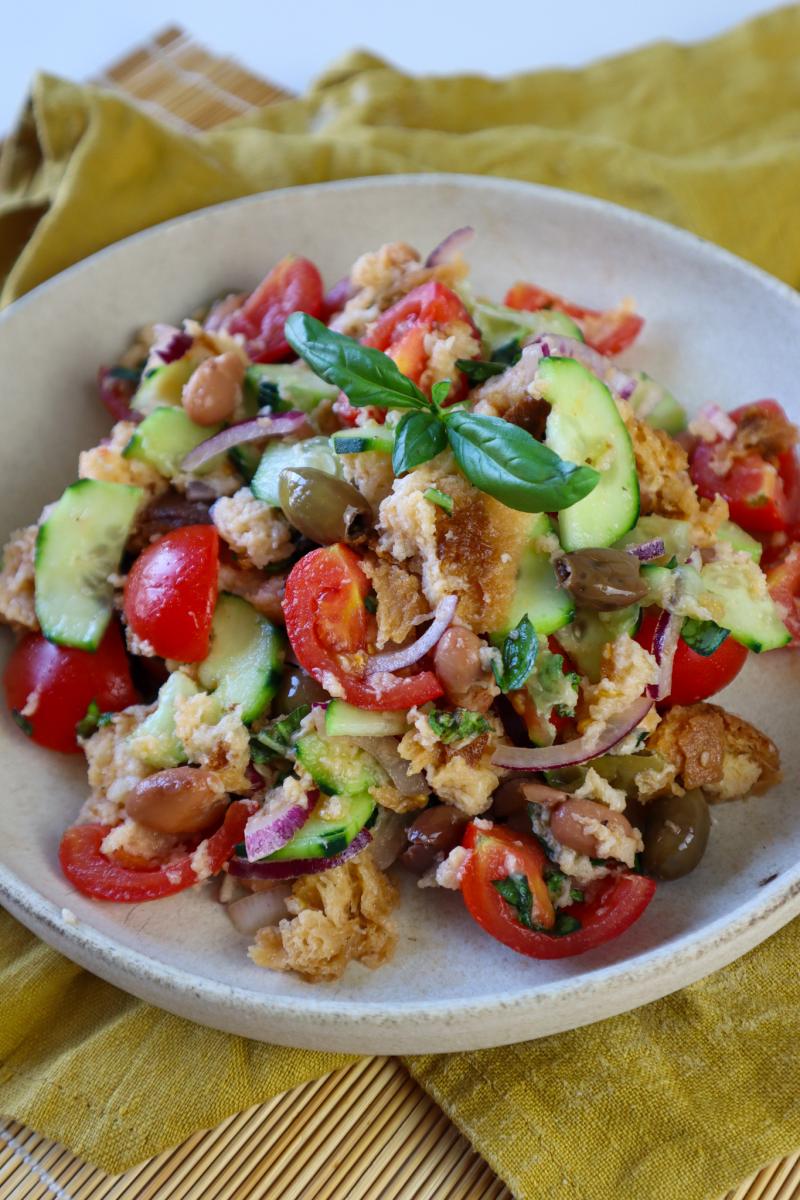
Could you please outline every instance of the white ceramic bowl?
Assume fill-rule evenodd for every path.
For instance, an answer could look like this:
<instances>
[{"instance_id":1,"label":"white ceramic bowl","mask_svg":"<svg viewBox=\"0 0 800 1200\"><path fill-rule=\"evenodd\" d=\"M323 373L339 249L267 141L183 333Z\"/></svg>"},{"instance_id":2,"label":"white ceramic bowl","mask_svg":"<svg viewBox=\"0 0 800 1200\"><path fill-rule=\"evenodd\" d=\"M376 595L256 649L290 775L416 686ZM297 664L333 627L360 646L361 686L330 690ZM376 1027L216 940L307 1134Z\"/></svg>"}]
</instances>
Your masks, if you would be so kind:
<instances>
[{"instance_id":1,"label":"white ceramic bowl","mask_svg":"<svg viewBox=\"0 0 800 1200\"><path fill-rule=\"evenodd\" d=\"M404 887L398 952L392 964L374 973L353 964L339 984L314 986L253 967L223 912L203 889L158 903L123 906L87 901L72 890L56 868L57 841L87 792L83 762L41 750L23 738L2 709L3 788L0 792L0 897L13 914L67 956L136 996L197 1021L258 1039L308 1047L375 1053L470 1049L529 1039L595 1021L662 996L721 967L763 940L800 911L800 822L795 793L800 771L800 746L794 713L798 660L786 651L752 659L723 701L772 735L784 754L785 782L765 797L716 808L710 846L700 869L680 882L663 885L643 918L624 937L586 956L549 963L526 960L487 938L469 919L457 894ZM759 397L777 396L799 420L795 348L800 337L800 299L789 288L715 247L676 229L600 201L526 184L464 176L414 176L360 180L274 192L198 212L126 240L62 274L12 307L0 317L2 533L29 521L75 477L78 450L96 442L109 427L92 392L96 366L111 361L137 326L153 318L176 320L222 289L253 285L273 262L290 250L309 255L332 283L363 250L400 238L427 250L458 225L472 224L478 233L470 254L477 289L499 299L510 282L524 277L599 307L632 294L648 325L629 359L669 385L690 408L714 401L726 407ZM77 924L63 922L63 907L75 913Z\"/></svg>"}]
</instances>

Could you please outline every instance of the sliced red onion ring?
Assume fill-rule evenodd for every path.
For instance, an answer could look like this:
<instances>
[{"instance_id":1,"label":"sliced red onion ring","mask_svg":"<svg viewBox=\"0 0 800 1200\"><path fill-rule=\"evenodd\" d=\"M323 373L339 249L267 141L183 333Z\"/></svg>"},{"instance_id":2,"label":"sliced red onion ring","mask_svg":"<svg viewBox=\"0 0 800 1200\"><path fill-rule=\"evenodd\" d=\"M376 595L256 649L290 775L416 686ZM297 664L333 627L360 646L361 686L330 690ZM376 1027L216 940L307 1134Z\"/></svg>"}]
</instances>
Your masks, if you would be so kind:
<instances>
[{"instance_id":1,"label":"sliced red onion ring","mask_svg":"<svg viewBox=\"0 0 800 1200\"><path fill-rule=\"evenodd\" d=\"M415 663L433 648L453 620L458 602L458 598L452 594L441 599L433 615L433 620L424 633L414 642L400 650L377 653L368 659L366 667L367 676L381 672L394 672Z\"/></svg>"},{"instance_id":2,"label":"sliced red onion ring","mask_svg":"<svg viewBox=\"0 0 800 1200\"><path fill-rule=\"evenodd\" d=\"M252 863L248 859L234 856L227 865L228 872L234 877L279 880L296 878L303 875L320 873L339 866L353 857L366 847L372 839L369 829L362 829L348 846L339 854L329 858L314 858Z\"/></svg>"},{"instance_id":3,"label":"sliced red onion ring","mask_svg":"<svg viewBox=\"0 0 800 1200\"><path fill-rule=\"evenodd\" d=\"M428 794L430 789L424 776L420 773L409 773L408 769L409 763L399 754L397 740L389 735L380 737L353 737L348 739L372 756L387 773L398 792L405 796Z\"/></svg>"},{"instance_id":4,"label":"sliced red onion ring","mask_svg":"<svg viewBox=\"0 0 800 1200\"><path fill-rule=\"evenodd\" d=\"M345 276L336 283L325 295L324 306L329 315L333 315L341 311L356 291L349 276Z\"/></svg>"},{"instance_id":5,"label":"sliced red onion ring","mask_svg":"<svg viewBox=\"0 0 800 1200\"><path fill-rule=\"evenodd\" d=\"M251 862L264 858L282 848L309 818L313 805L311 798L307 796L305 804L286 797L283 788L276 788L266 796L263 808L249 818L245 827L244 838L247 857Z\"/></svg>"},{"instance_id":6,"label":"sliced red onion ring","mask_svg":"<svg viewBox=\"0 0 800 1200\"><path fill-rule=\"evenodd\" d=\"M232 923L239 933L246 936L253 936L259 929L276 924L288 915L285 902L290 892L290 886L286 884L278 884L274 889L255 892L235 900L226 905L226 912Z\"/></svg>"},{"instance_id":7,"label":"sliced red onion ring","mask_svg":"<svg viewBox=\"0 0 800 1200\"><path fill-rule=\"evenodd\" d=\"M275 417L261 416L232 425L203 442L188 454L181 464L182 471L194 471L216 456L238 445L270 437L277 437L297 433L307 424L307 414L297 411L292 411Z\"/></svg>"},{"instance_id":8,"label":"sliced red onion ring","mask_svg":"<svg viewBox=\"0 0 800 1200\"><path fill-rule=\"evenodd\" d=\"M655 700L661 700L669 696L672 686L672 678L674 659L683 619L664 610L658 620L653 636L653 653L659 667L659 675L656 683L645 688L647 695Z\"/></svg>"},{"instance_id":9,"label":"sliced red onion ring","mask_svg":"<svg viewBox=\"0 0 800 1200\"><path fill-rule=\"evenodd\" d=\"M581 737L565 743L548 747L520 747L500 745L492 757L492 765L514 770L529 771L544 771L579 764L607 753L637 727L650 710L654 701L648 697L641 697L619 713L605 728L599 737L594 735Z\"/></svg>"},{"instance_id":10,"label":"sliced red onion ring","mask_svg":"<svg viewBox=\"0 0 800 1200\"><path fill-rule=\"evenodd\" d=\"M731 441L737 432L737 426L730 416L716 404L710 404L703 407L698 414L697 420L707 422L724 441Z\"/></svg>"},{"instance_id":11,"label":"sliced red onion ring","mask_svg":"<svg viewBox=\"0 0 800 1200\"><path fill-rule=\"evenodd\" d=\"M645 542L633 545L626 546L625 550L637 558L641 561L646 562L663 556L666 552L665 544L663 539L656 537Z\"/></svg>"},{"instance_id":12,"label":"sliced red onion ring","mask_svg":"<svg viewBox=\"0 0 800 1200\"><path fill-rule=\"evenodd\" d=\"M464 226L453 231L431 251L426 260L424 265L429 268L437 266L447 262L454 258L472 238L475 232L474 228L470 226Z\"/></svg>"},{"instance_id":13,"label":"sliced red onion ring","mask_svg":"<svg viewBox=\"0 0 800 1200\"><path fill-rule=\"evenodd\" d=\"M194 342L192 336L184 331L169 325L156 324L154 328L156 337L151 349L149 357L160 359L162 364L169 364L183 357L189 350ZM159 365L155 363L151 365Z\"/></svg>"},{"instance_id":14,"label":"sliced red onion ring","mask_svg":"<svg viewBox=\"0 0 800 1200\"><path fill-rule=\"evenodd\" d=\"M545 357L562 357L571 358L579 362L596 375L619 399L626 400L633 394L639 381L632 375L622 370L601 354L586 344L568 336L548 334L543 334L531 341L524 347L523 356L526 360L536 362Z\"/></svg>"}]
</instances>

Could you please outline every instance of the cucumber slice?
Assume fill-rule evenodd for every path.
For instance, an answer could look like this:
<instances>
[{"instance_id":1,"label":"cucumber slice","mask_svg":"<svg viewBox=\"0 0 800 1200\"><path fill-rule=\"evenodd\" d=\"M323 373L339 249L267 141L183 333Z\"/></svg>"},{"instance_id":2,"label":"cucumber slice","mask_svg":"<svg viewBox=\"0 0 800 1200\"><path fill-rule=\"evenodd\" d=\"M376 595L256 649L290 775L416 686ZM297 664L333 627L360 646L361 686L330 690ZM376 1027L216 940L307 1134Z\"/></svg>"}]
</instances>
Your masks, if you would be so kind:
<instances>
[{"instance_id":1,"label":"cucumber slice","mask_svg":"<svg viewBox=\"0 0 800 1200\"><path fill-rule=\"evenodd\" d=\"M390 427L373 422L360 427L338 431L329 437L331 444L336 454L344 454L368 451L375 451L391 454L394 446L394 430Z\"/></svg>"},{"instance_id":2,"label":"cucumber slice","mask_svg":"<svg viewBox=\"0 0 800 1200\"><path fill-rule=\"evenodd\" d=\"M320 736L314 733L306 733L298 741L295 748L298 759L312 777L321 790L333 795L355 795L368 793L370 788L387 783L387 775L376 761L365 751L351 743Z\"/></svg>"},{"instance_id":3,"label":"cucumber slice","mask_svg":"<svg viewBox=\"0 0 800 1200\"><path fill-rule=\"evenodd\" d=\"M147 765L157 770L178 766L187 762L186 752L175 731L176 700L195 696L201 691L190 677L181 671L174 671L159 690L156 709L129 735L128 745L132 753Z\"/></svg>"},{"instance_id":4,"label":"cucumber slice","mask_svg":"<svg viewBox=\"0 0 800 1200\"><path fill-rule=\"evenodd\" d=\"M586 676L594 684L601 678L601 661L603 650L606 644L615 640L623 634L634 635L638 628L641 615L640 605L632 606L611 612L603 613L584 609L580 611L573 622L558 631L556 639L580 673Z\"/></svg>"},{"instance_id":5,"label":"cucumber slice","mask_svg":"<svg viewBox=\"0 0 800 1200\"><path fill-rule=\"evenodd\" d=\"M213 692L223 711L240 704L244 723L250 722L262 714L277 691L280 682L284 650L282 637L276 628L248 602L232 594L224 593L218 599L212 623L210 653L198 667L198 679L203 688Z\"/></svg>"},{"instance_id":6,"label":"cucumber slice","mask_svg":"<svg viewBox=\"0 0 800 1200\"><path fill-rule=\"evenodd\" d=\"M634 526L618 542L619 549L641 544L659 537L664 541L666 559L675 557L682 563L688 558L694 547L692 531L689 522L681 519L668 518L655 514L640 516Z\"/></svg>"},{"instance_id":7,"label":"cucumber slice","mask_svg":"<svg viewBox=\"0 0 800 1200\"><path fill-rule=\"evenodd\" d=\"M144 496L142 488L117 483L87 479L78 481L67 488L38 531L35 554L35 611L43 633L53 643L88 650L95 650L107 629L112 613L113 587L108 579L118 568L136 511Z\"/></svg>"},{"instance_id":8,"label":"cucumber slice","mask_svg":"<svg viewBox=\"0 0 800 1200\"><path fill-rule=\"evenodd\" d=\"M736 550L748 554L756 564L760 562L763 550L761 543L732 521L728 520L720 525L716 535L718 540L729 544Z\"/></svg>"},{"instance_id":9,"label":"cucumber slice","mask_svg":"<svg viewBox=\"0 0 800 1200\"><path fill-rule=\"evenodd\" d=\"M628 400L636 413L645 402L649 400L652 387L656 387L663 394L657 404L642 419L652 428L662 430L674 436L687 428L687 416L685 410L671 393L659 385L644 371L635 371L630 373L638 378L639 382Z\"/></svg>"},{"instance_id":10,"label":"cucumber slice","mask_svg":"<svg viewBox=\"0 0 800 1200\"><path fill-rule=\"evenodd\" d=\"M536 544L544 537L554 534L554 527L547 514L535 514L530 531L531 543L522 556L512 601L501 628L493 632L499 635L505 635L517 626L522 617L527 615L538 635L549 635L567 624L574 618L575 606L571 594L559 585L548 551Z\"/></svg>"},{"instance_id":11,"label":"cucumber slice","mask_svg":"<svg viewBox=\"0 0 800 1200\"><path fill-rule=\"evenodd\" d=\"M551 407L546 428L546 444L565 460L592 466L601 473L600 481L589 495L558 514L561 544L568 551L589 547L613 546L635 523L639 514L639 485L631 439L608 388L579 362L562 358L545 358L540 364L536 377L537 389Z\"/></svg>"},{"instance_id":12,"label":"cucumber slice","mask_svg":"<svg viewBox=\"0 0 800 1200\"><path fill-rule=\"evenodd\" d=\"M337 388L320 379L302 362L287 364L254 364L247 368L245 379L245 398L257 409L269 403L277 411L300 410L306 412L312 412L323 399L336 399L339 393ZM278 400L275 404L273 390L268 388L261 389L262 381L277 390Z\"/></svg>"},{"instance_id":13,"label":"cucumber slice","mask_svg":"<svg viewBox=\"0 0 800 1200\"><path fill-rule=\"evenodd\" d=\"M190 451L221 430L222 425L200 426L191 420L182 407L162 407L154 410L138 425L123 452L123 456L147 462L166 478L170 478L179 473L182 461ZM196 473L201 474L218 467L221 455L203 465Z\"/></svg>"},{"instance_id":14,"label":"cucumber slice","mask_svg":"<svg viewBox=\"0 0 800 1200\"><path fill-rule=\"evenodd\" d=\"M361 709L340 699L333 699L328 703L325 713L325 725L326 733L331 736L369 737L396 736L404 735L408 728L406 710L382 712Z\"/></svg>"},{"instance_id":15,"label":"cucumber slice","mask_svg":"<svg viewBox=\"0 0 800 1200\"><path fill-rule=\"evenodd\" d=\"M512 340L530 339L547 333L570 337L580 341L585 340L577 324L568 316L556 310L543 309L533 312L524 311L478 299L472 305L472 314L479 329L488 352L492 353L501 346Z\"/></svg>"},{"instance_id":16,"label":"cucumber slice","mask_svg":"<svg viewBox=\"0 0 800 1200\"><path fill-rule=\"evenodd\" d=\"M259 466L250 484L252 492L257 498L274 507L279 507L278 479L281 471L290 467L310 467L341 478L341 463L331 447L329 437L316 436L301 441L290 443L275 441L269 443L263 453Z\"/></svg>"},{"instance_id":17,"label":"cucumber slice","mask_svg":"<svg viewBox=\"0 0 800 1200\"><path fill-rule=\"evenodd\" d=\"M375 811L375 801L367 794L337 796L341 813L335 818L325 820L320 814L326 799L320 799L308 819L287 844L264 861L284 861L297 859L326 858L341 853L372 818Z\"/></svg>"},{"instance_id":18,"label":"cucumber slice","mask_svg":"<svg viewBox=\"0 0 800 1200\"><path fill-rule=\"evenodd\" d=\"M263 451L252 444L245 443L229 449L228 456L246 483L250 483L256 473Z\"/></svg>"},{"instance_id":19,"label":"cucumber slice","mask_svg":"<svg viewBox=\"0 0 800 1200\"><path fill-rule=\"evenodd\" d=\"M198 364L195 358L188 356L160 367L152 369L145 374L131 402L131 407L146 415L163 406L180 406L183 387Z\"/></svg>"}]
</instances>

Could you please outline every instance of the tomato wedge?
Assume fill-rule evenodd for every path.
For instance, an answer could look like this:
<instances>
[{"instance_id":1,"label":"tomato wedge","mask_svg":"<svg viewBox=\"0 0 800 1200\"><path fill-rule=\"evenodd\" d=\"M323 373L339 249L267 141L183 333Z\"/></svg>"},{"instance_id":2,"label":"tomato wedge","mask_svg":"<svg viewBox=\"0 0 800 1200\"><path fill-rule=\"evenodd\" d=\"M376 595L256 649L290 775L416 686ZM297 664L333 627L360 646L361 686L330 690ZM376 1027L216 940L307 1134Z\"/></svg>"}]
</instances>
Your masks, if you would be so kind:
<instances>
[{"instance_id":1,"label":"tomato wedge","mask_svg":"<svg viewBox=\"0 0 800 1200\"><path fill-rule=\"evenodd\" d=\"M724 688L739 674L748 656L748 650L729 635L713 653L707 656L699 655L680 637L673 662L671 694L659 703L674 705L689 705L709 698ZM634 639L646 650L651 651L654 634L662 611L655 607L647 607Z\"/></svg>"},{"instance_id":2,"label":"tomato wedge","mask_svg":"<svg viewBox=\"0 0 800 1200\"><path fill-rule=\"evenodd\" d=\"M201 881L192 865L193 851L166 865L141 869L134 869L104 855L99 848L112 827L99 824L86 824L70 827L63 835L59 849L59 860L65 876L80 892L93 898L117 902L142 902L161 898L178 893ZM242 840L247 819L259 808L255 800L239 800L231 804L220 827L206 842L204 857L212 875L219 872L232 855L235 847Z\"/></svg>"},{"instance_id":3,"label":"tomato wedge","mask_svg":"<svg viewBox=\"0 0 800 1200\"><path fill-rule=\"evenodd\" d=\"M538 841L532 837L498 825L484 831L471 822L464 835L463 846L472 852L464 870L461 883L462 897L472 918L492 937L519 953L538 959L555 959L584 953L620 935L641 916L655 893L655 882L650 878L629 872L611 875L597 883L590 898L560 911L575 919L580 927L571 932L560 934L552 932L556 919L544 876L548 861ZM514 876L526 879L531 898L530 928L520 920L520 913L494 885Z\"/></svg>"},{"instance_id":4,"label":"tomato wedge","mask_svg":"<svg viewBox=\"0 0 800 1200\"><path fill-rule=\"evenodd\" d=\"M770 594L780 611L783 620L792 635L791 646L800 646L800 544L795 543L790 548L785 558L767 572L767 580Z\"/></svg>"},{"instance_id":5,"label":"tomato wedge","mask_svg":"<svg viewBox=\"0 0 800 1200\"><path fill-rule=\"evenodd\" d=\"M580 328L588 345L602 354L612 356L622 352L634 342L644 325L644 318L625 308L613 310L594 310L574 303L532 284L518 282L511 287L505 297L504 304L517 310L536 311L546 308L562 312L570 316Z\"/></svg>"},{"instance_id":6,"label":"tomato wedge","mask_svg":"<svg viewBox=\"0 0 800 1200\"><path fill-rule=\"evenodd\" d=\"M92 652L55 645L39 634L28 634L16 645L9 658L4 675L4 686L8 706L17 721L35 742L48 748L67 753L79 752L75 726L85 717L92 700L101 712L119 711L137 702L139 698L131 679L128 658L118 622L113 620L97 649Z\"/></svg>"},{"instance_id":7,"label":"tomato wedge","mask_svg":"<svg viewBox=\"0 0 800 1200\"><path fill-rule=\"evenodd\" d=\"M323 281L317 268L309 259L288 255L274 267L227 323L227 332L244 334L249 357L256 362L277 362L293 355L284 335L284 326L287 318L295 311L302 311L314 317L322 317L325 305Z\"/></svg>"},{"instance_id":8,"label":"tomato wedge","mask_svg":"<svg viewBox=\"0 0 800 1200\"><path fill-rule=\"evenodd\" d=\"M440 696L443 690L435 673L424 670L409 677L393 676L390 680L382 679L379 684L363 675L363 654L368 642L370 623L364 600L370 589L369 581L361 569L358 557L347 545L337 544L310 552L297 562L287 577L283 607L288 637L300 665L329 691L334 680L341 687L347 700L358 707L375 710L397 710L423 704Z\"/></svg>"},{"instance_id":9,"label":"tomato wedge","mask_svg":"<svg viewBox=\"0 0 800 1200\"><path fill-rule=\"evenodd\" d=\"M218 590L219 560L219 535L213 525L183 526L166 534L145 549L135 561L127 577L124 594L124 612L126 621L138 638L149 643L157 655L186 663L201 661L208 655L210 631Z\"/></svg>"}]
</instances>

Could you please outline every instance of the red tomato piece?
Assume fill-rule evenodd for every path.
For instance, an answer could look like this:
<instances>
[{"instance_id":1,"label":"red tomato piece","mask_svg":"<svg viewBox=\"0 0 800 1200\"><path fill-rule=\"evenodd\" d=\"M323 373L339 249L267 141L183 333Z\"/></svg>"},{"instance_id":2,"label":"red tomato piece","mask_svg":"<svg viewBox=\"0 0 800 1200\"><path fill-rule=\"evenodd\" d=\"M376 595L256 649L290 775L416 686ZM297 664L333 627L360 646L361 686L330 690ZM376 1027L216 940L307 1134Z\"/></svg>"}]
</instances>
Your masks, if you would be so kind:
<instances>
[{"instance_id":1,"label":"red tomato piece","mask_svg":"<svg viewBox=\"0 0 800 1200\"><path fill-rule=\"evenodd\" d=\"M784 622L792 635L791 646L800 646L800 544L795 543L790 548L785 558L767 572L767 580L770 594L778 607Z\"/></svg>"},{"instance_id":2,"label":"red tomato piece","mask_svg":"<svg viewBox=\"0 0 800 1200\"><path fill-rule=\"evenodd\" d=\"M423 704L440 696L443 690L435 673L424 670L408 677L397 676L395 682L377 687L375 682L360 674L357 651L366 649L370 630L369 614L364 603L370 585L354 552L342 543L310 552L297 562L287 577L283 607L288 637L299 664L324 686L326 676L333 676L341 686L349 703L373 710L397 710Z\"/></svg>"},{"instance_id":3,"label":"red tomato piece","mask_svg":"<svg viewBox=\"0 0 800 1200\"><path fill-rule=\"evenodd\" d=\"M114 374L112 368L101 367L98 371L97 381L99 397L104 406L115 421L138 421L142 418L140 414L131 409L130 403L136 390L136 385L133 380Z\"/></svg>"},{"instance_id":4,"label":"red tomato piece","mask_svg":"<svg viewBox=\"0 0 800 1200\"><path fill-rule=\"evenodd\" d=\"M689 705L709 698L727 686L740 672L747 658L748 650L729 635L711 655L703 656L691 649L683 639L679 639L673 663L672 685L669 697L659 703L674 705ZM653 635L662 610L649 606L645 611L635 640L647 650L652 651Z\"/></svg>"},{"instance_id":5,"label":"red tomato piece","mask_svg":"<svg viewBox=\"0 0 800 1200\"><path fill-rule=\"evenodd\" d=\"M208 654L210 629L218 592L219 556L219 539L216 527L209 525L183 526L164 535L145 549L135 561L127 577L124 595L124 613L127 624L140 639L148 642L159 656L185 662L202 661Z\"/></svg>"},{"instance_id":6,"label":"red tomato piece","mask_svg":"<svg viewBox=\"0 0 800 1200\"><path fill-rule=\"evenodd\" d=\"M95 701L101 712L120 711L139 700L131 679L127 654L118 623L113 620L97 650L92 652L55 645L39 634L28 634L14 647L5 670L4 681L7 704L18 722L38 744L67 753L79 752L75 725L83 719L91 702Z\"/></svg>"},{"instance_id":7,"label":"red tomato piece","mask_svg":"<svg viewBox=\"0 0 800 1200\"><path fill-rule=\"evenodd\" d=\"M580 922L580 928L571 933L559 935L547 932L555 923L555 915L543 873L549 861L533 836L514 832L502 826L483 831L470 822L463 840L464 847L472 851L462 877L461 890L468 912L488 934L517 952L537 959L551 959L571 956L588 951L620 935L641 916L655 893L655 882L647 877L627 872L609 876L592 889L592 896L563 910ZM521 923L517 913L492 884L515 873L525 874L533 899L532 923L542 928L529 928Z\"/></svg>"},{"instance_id":8,"label":"red tomato piece","mask_svg":"<svg viewBox=\"0 0 800 1200\"><path fill-rule=\"evenodd\" d=\"M193 851L165 865L136 869L105 856L99 847L112 827L99 824L86 824L70 827L63 835L59 849L59 859L64 876L83 894L98 899L119 902L141 902L158 899L178 893L200 881L192 865ZM212 875L219 872L232 855L235 847L243 839L245 823L259 806L255 800L239 800L231 804L220 827L206 842L205 859Z\"/></svg>"},{"instance_id":9,"label":"red tomato piece","mask_svg":"<svg viewBox=\"0 0 800 1200\"><path fill-rule=\"evenodd\" d=\"M606 310L594 310L574 303L532 284L518 282L511 287L505 297L504 304L517 310L536 311L546 308L560 311L570 316L580 328L588 345L602 354L609 356L619 354L634 342L644 325L644 318L625 308Z\"/></svg>"},{"instance_id":10,"label":"red tomato piece","mask_svg":"<svg viewBox=\"0 0 800 1200\"><path fill-rule=\"evenodd\" d=\"M322 278L315 265L303 257L287 256L278 263L230 319L226 327L230 333L240 333L245 336L249 357L256 362L276 362L291 356L292 352L284 337L284 326L288 317L295 311L301 311L318 318L324 314L324 291Z\"/></svg>"}]
</instances>

